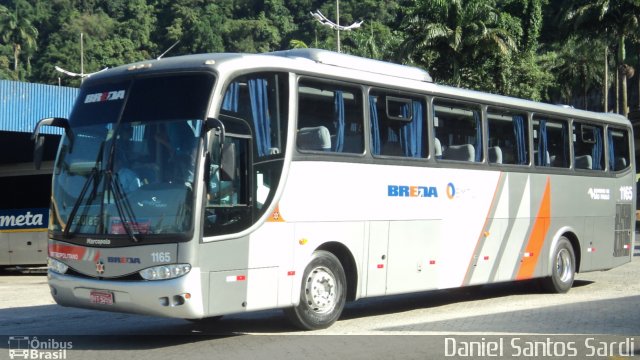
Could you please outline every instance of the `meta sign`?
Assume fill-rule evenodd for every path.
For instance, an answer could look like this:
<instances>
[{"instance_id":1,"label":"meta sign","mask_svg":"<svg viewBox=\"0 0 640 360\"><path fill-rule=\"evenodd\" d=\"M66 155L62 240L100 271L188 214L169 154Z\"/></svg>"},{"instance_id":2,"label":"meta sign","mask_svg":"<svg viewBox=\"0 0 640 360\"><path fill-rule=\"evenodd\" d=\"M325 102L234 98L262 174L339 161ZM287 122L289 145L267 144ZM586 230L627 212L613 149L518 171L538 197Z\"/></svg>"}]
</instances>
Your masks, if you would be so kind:
<instances>
[{"instance_id":1,"label":"meta sign","mask_svg":"<svg viewBox=\"0 0 640 360\"><path fill-rule=\"evenodd\" d=\"M28 231L45 230L48 226L49 208L32 208L30 209L18 209L0 210L0 232L15 232Z\"/></svg>"}]
</instances>

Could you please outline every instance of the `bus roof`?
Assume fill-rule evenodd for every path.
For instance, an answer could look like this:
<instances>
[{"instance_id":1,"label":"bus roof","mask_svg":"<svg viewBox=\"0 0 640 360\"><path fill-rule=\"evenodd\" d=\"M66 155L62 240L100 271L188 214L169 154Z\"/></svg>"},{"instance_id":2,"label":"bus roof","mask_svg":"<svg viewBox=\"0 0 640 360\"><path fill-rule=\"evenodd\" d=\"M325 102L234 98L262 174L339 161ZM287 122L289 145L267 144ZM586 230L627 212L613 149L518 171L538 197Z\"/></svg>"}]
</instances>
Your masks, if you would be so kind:
<instances>
[{"instance_id":1,"label":"bus roof","mask_svg":"<svg viewBox=\"0 0 640 360\"><path fill-rule=\"evenodd\" d=\"M215 69L221 72L230 72L241 71L249 68L281 70L310 75L322 75L354 82L394 88L401 88L407 91L417 91L431 95L436 95L462 100L468 100L489 105L512 107L535 112L543 112L548 115L597 120L629 126L631 122L622 115L609 113L600 113L576 109L561 105L556 105L443 85L435 84L427 71L411 66L402 65L319 49L294 49L260 54L230 53L213 53L188 55L149 60L121 66L94 74L84 82L90 82L107 78L125 76L134 72L158 73L184 70Z\"/></svg>"},{"instance_id":2,"label":"bus roof","mask_svg":"<svg viewBox=\"0 0 640 360\"><path fill-rule=\"evenodd\" d=\"M316 49L295 49L291 50L273 52L267 54L292 58L299 58L308 59L318 63L349 69L370 72L376 74L388 75L392 74L394 77L429 82L434 82L428 72L420 68L387 62L324 50Z\"/></svg>"}]
</instances>

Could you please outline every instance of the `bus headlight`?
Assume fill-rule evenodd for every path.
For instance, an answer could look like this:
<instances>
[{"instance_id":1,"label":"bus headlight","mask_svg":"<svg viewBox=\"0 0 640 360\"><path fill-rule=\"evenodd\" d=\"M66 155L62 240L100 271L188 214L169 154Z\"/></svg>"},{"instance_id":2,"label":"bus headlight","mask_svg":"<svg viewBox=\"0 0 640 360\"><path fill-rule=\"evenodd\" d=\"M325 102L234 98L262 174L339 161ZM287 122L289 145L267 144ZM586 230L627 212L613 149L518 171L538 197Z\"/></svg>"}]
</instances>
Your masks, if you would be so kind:
<instances>
[{"instance_id":1,"label":"bus headlight","mask_svg":"<svg viewBox=\"0 0 640 360\"><path fill-rule=\"evenodd\" d=\"M68 270L68 266L65 264L55 259L49 258L48 259L48 270L56 273L63 274Z\"/></svg>"},{"instance_id":2,"label":"bus headlight","mask_svg":"<svg viewBox=\"0 0 640 360\"><path fill-rule=\"evenodd\" d=\"M177 278L186 274L191 270L191 264L168 264L166 265L157 266L141 270L139 273L143 279L148 280L161 280Z\"/></svg>"}]
</instances>

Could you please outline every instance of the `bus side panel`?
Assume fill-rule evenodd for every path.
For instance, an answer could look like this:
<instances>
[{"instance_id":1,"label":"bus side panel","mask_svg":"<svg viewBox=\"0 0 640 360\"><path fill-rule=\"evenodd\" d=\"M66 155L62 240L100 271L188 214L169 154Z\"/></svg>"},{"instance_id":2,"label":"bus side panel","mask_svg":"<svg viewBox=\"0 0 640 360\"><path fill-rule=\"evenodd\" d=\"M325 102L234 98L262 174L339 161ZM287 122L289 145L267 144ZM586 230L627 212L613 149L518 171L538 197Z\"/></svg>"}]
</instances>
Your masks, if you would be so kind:
<instances>
[{"instance_id":1,"label":"bus side panel","mask_svg":"<svg viewBox=\"0 0 640 360\"><path fill-rule=\"evenodd\" d=\"M595 270L599 270L611 268L613 264L612 259L614 234L612 230L614 227L614 218L610 216L605 217L595 217L585 219L584 246L583 246L586 251L585 257L589 265L583 269Z\"/></svg>"},{"instance_id":2,"label":"bus side panel","mask_svg":"<svg viewBox=\"0 0 640 360\"><path fill-rule=\"evenodd\" d=\"M235 313L257 310L274 308L278 306L278 277L279 267L269 267L271 268L248 269L242 269L212 272L209 275L210 281L209 285L210 289L210 294L209 309L210 315L215 315Z\"/></svg>"},{"instance_id":3,"label":"bus side panel","mask_svg":"<svg viewBox=\"0 0 640 360\"><path fill-rule=\"evenodd\" d=\"M505 239L501 244L499 251L496 255L496 266L490 270L489 277L489 282L499 282L515 280L515 277L523 256L522 251L523 245L527 238L531 225L531 218L518 217L506 225ZM499 220L504 224L507 220ZM484 262L484 255L481 257Z\"/></svg>"},{"instance_id":4,"label":"bus side panel","mask_svg":"<svg viewBox=\"0 0 640 360\"><path fill-rule=\"evenodd\" d=\"M278 214L278 221L267 221L255 232L251 234L249 254L248 301L247 310L263 309L271 307L284 307L291 306L295 297L293 293L294 282L297 272L294 266L294 248L301 245L296 243L294 236L295 229L294 224L286 222L286 218L282 217Z\"/></svg>"},{"instance_id":5,"label":"bus side panel","mask_svg":"<svg viewBox=\"0 0 640 360\"><path fill-rule=\"evenodd\" d=\"M293 284L296 273L293 262L294 245L292 245L294 230L293 224L282 222L267 222L249 236L225 241L213 241L202 244L199 262L208 270L209 276L209 315L217 315L272 308L289 306L293 304Z\"/></svg>"},{"instance_id":6,"label":"bus side panel","mask_svg":"<svg viewBox=\"0 0 640 360\"><path fill-rule=\"evenodd\" d=\"M10 250L9 241L9 233L0 232L0 266L5 265L7 265L11 264Z\"/></svg>"},{"instance_id":7,"label":"bus side panel","mask_svg":"<svg viewBox=\"0 0 640 360\"><path fill-rule=\"evenodd\" d=\"M470 285L488 283L496 281L513 280L514 271L521 257L521 249L526 238L526 234L530 227L530 183L528 175L503 173L498 184L496 197L494 201L494 208L490 210L489 218L478 242L465 282Z\"/></svg>"},{"instance_id":8,"label":"bus side panel","mask_svg":"<svg viewBox=\"0 0 640 360\"><path fill-rule=\"evenodd\" d=\"M1 241L7 243L8 248L9 262L0 262L1 264L22 265L46 264L46 261L47 231L30 231L28 232L9 232L0 234L0 236L5 239Z\"/></svg>"},{"instance_id":9,"label":"bus side panel","mask_svg":"<svg viewBox=\"0 0 640 360\"><path fill-rule=\"evenodd\" d=\"M453 288L468 285L469 274L473 269L476 253L480 249L493 213L498 202L504 176L502 172L492 171L453 169L446 169L440 170L434 169L433 178L444 178L448 181L440 203L441 209L442 227L440 233L440 255L436 264L438 274L438 288Z\"/></svg>"},{"instance_id":10,"label":"bus side panel","mask_svg":"<svg viewBox=\"0 0 640 360\"><path fill-rule=\"evenodd\" d=\"M356 222L363 225L389 222L389 238L377 233L369 235L367 244L370 248L367 270L373 278L382 274L381 269L386 269L386 276L402 279L413 279L410 284L393 284L387 279L388 292L403 292L456 287L462 285L477 242L487 218L500 176L500 172L457 169L439 169L419 167L321 162L292 162L286 189L279 203L282 216L289 221L296 222L296 239L308 237L309 241L319 244L326 241L348 242L354 240L344 236L336 237L326 228L328 224ZM367 296L382 294L381 279L371 281L371 291ZM303 266L310 253L296 253L296 269ZM388 241L387 263L375 263L383 254L370 255L383 250ZM298 226L317 222L315 230L309 229L309 236L300 232ZM358 253L360 247L348 246L356 259L366 258L368 253ZM427 271L440 274L436 277L425 276ZM398 224L413 224L405 230ZM368 277L362 274L360 280Z\"/></svg>"},{"instance_id":11,"label":"bus side panel","mask_svg":"<svg viewBox=\"0 0 640 360\"><path fill-rule=\"evenodd\" d=\"M441 232L442 220L416 220L414 221L394 221L390 223L389 236L389 250L387 294L402 293L438 288L438 259L440 254Z\"/></svg>"},{"instance_id":12,"label":"bus side panel","mask_svg":"<svg viewBox=\"0 0 640 360\"><path fill-rule=\"evenodd\" d=\"M388 255L389 221L373 221L369 223L368 246L368 251L367 266L362 275L366 282L366 290L363 295L366 296L375 296L384 295L386 292L388 263Z\"/></svg>"},{"instance_id":13,"label":"bus side panel","mask_svg":"<svg viewBox=\"0 0 640 360\"><path fill-rule=\"evenodd\" d=\"M247 301L247 271L249 267L248 255L249 251L249 236L236 239L221 241L211 241L200 244L198 254L198 263L203 274L203 279L208 281L207 286L202 288L209 291L205 293L204 306L207 316L228 314L244 311L243 303Z\"/></svg>"}]
</instances>

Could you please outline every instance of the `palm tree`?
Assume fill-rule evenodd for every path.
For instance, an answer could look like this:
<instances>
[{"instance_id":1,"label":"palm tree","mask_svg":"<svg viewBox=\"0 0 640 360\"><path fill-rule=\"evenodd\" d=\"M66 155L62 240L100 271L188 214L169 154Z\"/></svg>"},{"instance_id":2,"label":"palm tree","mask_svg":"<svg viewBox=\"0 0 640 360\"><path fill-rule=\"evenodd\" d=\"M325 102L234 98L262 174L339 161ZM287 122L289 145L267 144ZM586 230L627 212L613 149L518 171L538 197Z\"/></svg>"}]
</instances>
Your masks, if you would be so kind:
<instances>
[{"instance_id":1,"label":"palm tree","mask_svg":"<svg viewBox=\"0 0 640 360\"><path fill-rule=\"evenodd\" d=\"M454 85L460 86L462 80L461 71L464 64L476 59L483 55L493 54L508 55L516 48L516 41L507 31L499 26L499 14L495 8L493 0L418 0L413 8L409 9L403 28L406 34L406 38L402 44L403 54L412 59L418 59L426 53L435 51L438 58L445 60L448 65L447 72Z\"/></svg>"},{"instance_id":2,"label":"palm tree","mask_svg":"<svg viewBox=\"0 0 640 360\"><path fill-rule=\"evenodd\" d=\"M555 70L559 81L564 102L569 104L574 96L573 89L579 89L583 98L583 105L585 110L588 110L588 93L596 87L602 84L604 69L601 65L600 55L606 46L603 40L594 41L573 36L561 45L557 52L558 56L558 65Z\"/></svg>"},{"instance_id":3,"label":"palm tree","mask_svg":"<svg viewBox=\"0 0 640 360\"><path fill-rule=\"evenodd\" d=\"M13 50L14 64L14 71L17 75L19 68L19 62L20 56L23 51L30 51L36 49L36 40L38 36L38 31L27 18L21 17L17 8L16 8L14 12L10 11L6 8L0 10L0 22L0 37L4 43L11 45Z\"/></svg>"},{"instance_id":4,"label":"palm tree","mask_svg":"<svg viewBox=\"0 0 640 360\"><path fill-rule=\"evenodd\" d=\"M621 85L621 102L623 115L628 116L627 83L627 79L632 74L631 69L626 62L626 39L636 34L639 28L640 18L640 3L636 0L577 0L567 13L566 18L574 23L575 28L583 30L586 33L591 34L596 37L606 37L607 33L616 39L617 50L617 56L618 78ZM594 22L599 24L599 26L593 26Z\"/></svg>"}]
</instances>

